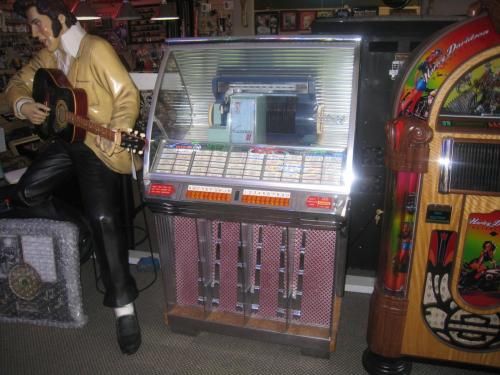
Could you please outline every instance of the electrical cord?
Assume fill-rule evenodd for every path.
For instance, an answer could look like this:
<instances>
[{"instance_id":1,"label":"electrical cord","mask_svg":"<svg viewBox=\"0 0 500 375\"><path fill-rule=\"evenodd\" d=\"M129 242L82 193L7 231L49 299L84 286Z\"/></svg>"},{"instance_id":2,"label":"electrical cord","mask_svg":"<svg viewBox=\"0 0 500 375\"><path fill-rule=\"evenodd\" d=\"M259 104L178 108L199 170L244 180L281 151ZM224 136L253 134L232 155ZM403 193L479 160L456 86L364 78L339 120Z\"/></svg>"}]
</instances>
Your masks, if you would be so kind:
<instances>
[{"instance_id":1,"label":"electrical cord","mask_svg":"<svg viewBox=\"0 0 500 375\"><path fill-rule=\"evenodd\" d=\"M371 218L366 222L353 239L348 241L348 248L350 248L358 243L362 237L362 236L371 224L373 223L377 226L379 225L375 218ZM378 202L377 207L381 207L383 202L383 198ZM383 211L379 209L376 212L377 215L383 215ZM351 213L352 215L352 210Z\"/></svg>"}]
</instances>

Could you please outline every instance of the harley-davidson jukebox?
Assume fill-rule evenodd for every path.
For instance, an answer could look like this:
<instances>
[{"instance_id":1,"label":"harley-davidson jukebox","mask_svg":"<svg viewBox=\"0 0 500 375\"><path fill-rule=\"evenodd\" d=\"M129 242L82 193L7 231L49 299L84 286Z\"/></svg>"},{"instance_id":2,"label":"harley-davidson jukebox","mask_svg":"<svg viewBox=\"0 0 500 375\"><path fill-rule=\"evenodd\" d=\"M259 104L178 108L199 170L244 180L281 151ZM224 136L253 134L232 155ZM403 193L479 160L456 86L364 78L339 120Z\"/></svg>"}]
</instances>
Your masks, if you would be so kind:
<instances>
[{"instance_id":1,"label":"harley-davidson jukebox","mask_svg":"<svg viewBox=\"0 0 500 375\"><path fill-rule=\"evenodd\" d=\"M207 330L297 345L306 353L325 356L334 349L345 276L346 229L348 220L359 57L359 38L326 36L316 37L280 37L221 39L180 39L167 41L153 96L147 130L148 145L145 154L144 187L146 202L153 212L158 240L166 302L165 320L173 331L191 333Z\"/></svg>"},{"instance_id":2,"label":"harley-davidson jukebox","mask_svg":"<svg viewBox=\"0 0 500 375\"><path fill-rule=\"evenodd\" d=\"M482 14L447 28L416 53L402 80L396 98L392 121L386 126L387 142L386 164L390 172L386 200L384 230L378 276L371 302L368 335L369 347L363 358L364 367L372 374L406 374L410 372L411 365L401 358L410 356L500 368L500 252L496 249L500 244L500 38L490 17Z\"/></svg>"}]
</instances>

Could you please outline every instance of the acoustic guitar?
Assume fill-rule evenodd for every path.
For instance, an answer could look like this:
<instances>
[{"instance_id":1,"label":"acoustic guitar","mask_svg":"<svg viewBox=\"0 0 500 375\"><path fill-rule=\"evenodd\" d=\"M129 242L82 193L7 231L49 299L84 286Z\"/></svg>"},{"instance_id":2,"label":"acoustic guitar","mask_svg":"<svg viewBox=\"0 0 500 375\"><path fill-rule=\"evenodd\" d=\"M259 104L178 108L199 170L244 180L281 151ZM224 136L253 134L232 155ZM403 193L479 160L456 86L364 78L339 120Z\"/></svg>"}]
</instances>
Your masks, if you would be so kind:
<instances>
[{"instance_id":1,"label":"acoustic guitar","mask_svg":"<svg viewBox=\"0 0 500 375\"><path fill-rule=\"evenodd\" d=\"M33 86L33 99L51 108L50 113L44 123L37 127L37 131L42 139L50 138L56 136L70 143L81 142L85 139L86 132L96 134L134 153L142 154L145 143L145 135L131 130L118 132L91 121L87 117L88 104L86 92L82 89L72 87L64 73L57 69L51 69L39 68L35 74Z\"/></svg>"}]
</instances>

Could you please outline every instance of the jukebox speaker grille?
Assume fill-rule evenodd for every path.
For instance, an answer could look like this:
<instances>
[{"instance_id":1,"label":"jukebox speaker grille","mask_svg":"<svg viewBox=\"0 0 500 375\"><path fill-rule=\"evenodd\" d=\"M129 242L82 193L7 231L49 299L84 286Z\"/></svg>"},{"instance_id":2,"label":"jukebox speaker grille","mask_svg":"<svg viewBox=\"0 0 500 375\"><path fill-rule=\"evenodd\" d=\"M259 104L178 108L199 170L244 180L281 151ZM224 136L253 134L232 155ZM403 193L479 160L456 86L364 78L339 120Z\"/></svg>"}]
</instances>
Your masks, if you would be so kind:
<instances>
[{"instance_id":1,"label":"jukebox speaker grille","mask_svg":"<svg viewBox=\"0 0 500 375\"><path fill-rule=\"evenodd\" d=\"M334 288L335 253L336 243L336 234L334 231L314 230L308 230L304 247L304 277L303 284L302 315L301 322L304 324L313 324L327 327L330 325L332 316L331 304Z\"/></svg>"},{"instance_id":2,"label":"jukebox speaker grille","mask_svg":"<svg viewBox=\"0 0 500 375\"><path fill-rule=\"evenodd\" d=\"M179 306L203 308L207 312L232 313L257 319L280 322L290 321L294 324L327 328L331 326L332 312L332 299L334 295L334 279L336 236L335 231L315 230L268 225L252 224L246 232L244 223L218 221L202 221L208 228L209 237L203 238L204 232L203 225L197 225L197 219L173 216L174 236L173 249L168 246L174 254L172 267L175 277L175 300L169 301ZM208 248L202 249L206 242Z\"/></svg>"},{"instance_id":3,"label":"jukebox speaker grille","mask_svg":"<svg viewBox=\"0 0 500 375\"><path fill-rule=\"evenodd\" d=\"M210 266L213 271L213 280L217 276L219 302L217 308L220 311L237 312L238 301L243 302L240 297L244 283L241 279L242 270L239 266L240 262L239 256L241 252L240 235L240 224L235 222L226 222L214 221L212 224L213 241L211 246L213 255ZM240 288L235 287L239 284Z\"/></svg>"},{"instance_id":4,"label":"jukebox speaker grille","mask_svg":"<svg viewBox=\"0 0 500 375\"><path fill-rule=\"evenodd\" d=\"M199 273L198 248L197 237L192 235L196 233L196 222L192 219L181 217L174 217L175 239L175 247L178 251L175 257L175 269L177 282L176 287L176 294L178 303L187 306L194 306L198 305L198 297L203 294L199 289L198 284L201 282Z\"/></svg>"},{"instance_id":5,"label":"jukebox speaker grille","mask_svg":"<svg viewBox=\"0 0 500 375\"><path fill-rule=\"evenodd\" d=\"M500 143L489 143L481 142L459 141L451 138L447 138L443 140L442 150L442 154L439 191L444 193L453 192L467 192L492 194L500 192Z\"/></svg>"}]
</instances>

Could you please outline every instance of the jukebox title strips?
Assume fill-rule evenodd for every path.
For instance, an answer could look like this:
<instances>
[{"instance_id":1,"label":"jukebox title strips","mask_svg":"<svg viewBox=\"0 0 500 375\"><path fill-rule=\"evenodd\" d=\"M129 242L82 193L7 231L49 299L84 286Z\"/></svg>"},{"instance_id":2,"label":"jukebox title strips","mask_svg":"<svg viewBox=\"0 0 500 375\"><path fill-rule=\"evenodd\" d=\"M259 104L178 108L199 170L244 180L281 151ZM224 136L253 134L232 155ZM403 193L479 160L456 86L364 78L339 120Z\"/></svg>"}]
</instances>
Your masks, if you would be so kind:
<instances>
[{"instance_id":1,"label":"jukebox title strips","mask_svg":"<svg viewBox=\"0 0 500 375\"><path fill-rule=\"evenodd\" d=\"M164 148L154 167L153 172L182 175L223 177L228 178L313 184L342 185L342 173L345 156L344 152L310 150L310 149L276 147L240 147L236 146L226 149L210 149L210 145L192 144L171 144Z\"/></svg>"}]
</instances>

